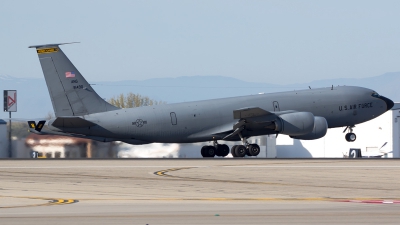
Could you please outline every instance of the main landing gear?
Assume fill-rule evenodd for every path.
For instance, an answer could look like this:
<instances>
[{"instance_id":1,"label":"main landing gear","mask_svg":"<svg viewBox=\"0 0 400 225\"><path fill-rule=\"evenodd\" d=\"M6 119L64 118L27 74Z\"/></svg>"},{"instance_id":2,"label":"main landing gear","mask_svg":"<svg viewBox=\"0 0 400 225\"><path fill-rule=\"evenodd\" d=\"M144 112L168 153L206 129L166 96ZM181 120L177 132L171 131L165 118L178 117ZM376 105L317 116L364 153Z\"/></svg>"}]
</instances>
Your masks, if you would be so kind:
<instances>
[{"instance_id":1,"label":"main landing gear","mask_svg":"<svg viewBox=\"0 0 400 225\"><path fill-rule=\"evenodd\" d=\"M231 148L231 152L232 156L236 158L237 157L251 156L257 156L260 152L260 147L256 144L247 144L246 146L244 145L235 145Z\"/></svg>"},{"instance_id":2,"label":"main landing gear","mask_svg":"<svg viewBox=\"0 0 400 225\"><path fill-rule=\"evenodd\" d=\"M242 136L240 133L239 135L243 143L243 145L234 145L231 149L231 153L233 157L243 157L247 155L248 156L256 156L260 153L260 149L259 145L255 144L249 144L246 138L242 137Z\"/></svg>"},{"instance_id":3,"label":"main landing gear","mask_svg":"<svg viewBox=\"0 0 400 225\"><path fill-rule=\"evenodd\" d=\"M243 145L234 145L231 149L230 153L231 152L232 156L236 158L237 157L252 156L256 156L260 153L260 149L259 145L255 144L249 144L246 139L247 138L242 138ZM221 145L216 142L218 141L214 141L214 145L210 146L203 146L201 149L201 155L206 158L207 157L221 156L224 157L228 155L229 153L229 148L227 145L223 144Z\"/></svg>"},{"instance_id":4,"label":"main landing gear","mask_svg":"<svg viewBox=\"0 0 400 225\"><path fill-rule=\"evenodd\" d=\"M353 133L353 130L354 126L350 126L346 127L346 128L343 133L345 133L348 128L349 130L349 134L348 132L345 136L346 141L350 142L354 142L356 139L356 135L357 134Z\"/></svg>"},{"instance_id":5,"label":"main landing gear","mask_svg":"<svg viewBox=\"0 0 400 225\"><path fill-rule=\"evenodd\" d=\"M220 156L224 157L228 155L229 153L229 148L227 145L223 144L221 145L214 141L214 145L212 146L203 146L201 149L201 155L204 157L209 157Z\"/></svg>"}]
</instances>

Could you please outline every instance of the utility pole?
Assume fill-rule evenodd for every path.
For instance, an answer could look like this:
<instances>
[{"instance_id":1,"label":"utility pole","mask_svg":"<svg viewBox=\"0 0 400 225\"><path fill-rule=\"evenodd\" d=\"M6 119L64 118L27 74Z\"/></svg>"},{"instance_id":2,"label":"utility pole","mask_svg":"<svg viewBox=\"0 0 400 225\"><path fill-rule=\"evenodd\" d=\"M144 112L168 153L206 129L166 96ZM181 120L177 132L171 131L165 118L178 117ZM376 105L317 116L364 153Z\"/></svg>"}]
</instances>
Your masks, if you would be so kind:
<instances>
[{"instance_id":1,"label":"utility pole","mask_svg":"<svg viewBox=\"0 0 400 225\"><path fill-rule=\"evenodd\" d=\"M4 90L4 97L3 95L4 103L3 101L4 108L4 112L9 112L9 151L8 149L9 154L9 158L12 158L12 139L11 135L12 127L11 116L11 112L16 112L17 110L17 91L15 90Z\"/></svg>"},{"instance_id":2,"label":"utility pole","mask_svg":"<svg viewBox=\"0 0 400 225\"><path fill-rule=\"evenodd\" d=\"M12 143L11 132L12 128L11 119L11 111L9 111L9 147L8 145L9 149L9 158L12 158Z\"/></svg>"}]
</instances>

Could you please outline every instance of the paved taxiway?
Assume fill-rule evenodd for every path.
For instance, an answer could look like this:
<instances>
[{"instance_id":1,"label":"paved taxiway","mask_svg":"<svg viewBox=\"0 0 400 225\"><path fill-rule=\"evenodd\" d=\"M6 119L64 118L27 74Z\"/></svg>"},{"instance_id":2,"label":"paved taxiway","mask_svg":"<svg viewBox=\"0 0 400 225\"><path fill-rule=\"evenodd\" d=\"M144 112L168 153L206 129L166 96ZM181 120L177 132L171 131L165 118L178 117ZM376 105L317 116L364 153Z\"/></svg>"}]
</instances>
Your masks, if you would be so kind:
<instances>
[{"instance_id":1,"label":"paved taxiway","mask_svg":"<svg viewBox=\"0 0 400 225\"><path fill-rule=\"evenodd\" d=\"M187 160L181 159L137 160L0 160L0 224L107 224L111 223L126 224L264 224L268 223L295 224L307 223L316 224L326 223L335 224L398 224L400 219L400 190L400 161L394 160L345 159L341 160L283 160L235 159Z\"/></svg>"}]
</instances>

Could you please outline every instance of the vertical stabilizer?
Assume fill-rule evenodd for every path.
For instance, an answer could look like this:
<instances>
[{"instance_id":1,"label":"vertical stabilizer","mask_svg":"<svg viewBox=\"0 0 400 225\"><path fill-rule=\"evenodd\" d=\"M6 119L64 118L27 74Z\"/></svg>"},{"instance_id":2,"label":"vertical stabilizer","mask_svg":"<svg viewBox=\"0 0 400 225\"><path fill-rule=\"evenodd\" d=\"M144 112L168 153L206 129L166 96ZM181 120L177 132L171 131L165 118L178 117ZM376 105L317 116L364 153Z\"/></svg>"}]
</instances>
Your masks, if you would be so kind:
<instances>
[{"instance_id":1,"label":"vertical stabilizer","mask_svg":"<svg viewBox=\"0 0 400 225\"><path fill-rule=\"evenodd\" d=\"M62 44L48 44L44 45L30 46L30 48L36 48L44 75L51 99L56 117L65 116L78 116L114 110L119 108L111 105L99 96L92 88L63 52L58 46Z\"/></svg>"}]
</instances>

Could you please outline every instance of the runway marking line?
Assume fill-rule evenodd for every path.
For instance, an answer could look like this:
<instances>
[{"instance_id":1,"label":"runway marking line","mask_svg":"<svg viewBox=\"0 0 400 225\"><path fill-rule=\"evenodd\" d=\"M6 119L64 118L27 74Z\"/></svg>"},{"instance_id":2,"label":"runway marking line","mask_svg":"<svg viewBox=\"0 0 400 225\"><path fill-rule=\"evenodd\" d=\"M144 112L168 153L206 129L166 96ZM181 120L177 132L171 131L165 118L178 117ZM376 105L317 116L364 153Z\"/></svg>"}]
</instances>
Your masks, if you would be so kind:
<instances>
[{"instance_id":1,"label":"runway marking line","mask_svg":"<svg viewBox=\"0 0 400 225\"><path fill-rule=\"evenodd\" d=\"M52 199L45 203L34 204L26 205L8 206L0 206L0 209L13 208L22 208L27 207L44 206L63 205L67 204L71 204L79 202L79 200L71 199ZM36 197L21 197L5 196L1 196L1 197L20 198L35 199L48 200L48 198Z\"/></svg>"},{"instance_id":2,"label":"runway marking line","mask_svg":"<svg viewBox=\"0 0 400 225\"><path fill-rule=\"evenodd\" d=\"M23 167L19 166L11 167L0 166L0 169L70 169L93 168L167 168L172 166L50 166L30 167ZM211 166L188 166L191 168L202 168L209 167Z\"/></svg>"},{"instance_id":3,"label":"runway marking line","mask_svg":"<svg viewBox=\"0 0 400 225\"><path fill-rule=\"evenodd\" d=\"M158 171L154 172L155 175L161 176L174 177L174 176L167 174L165 174L169 172L176 171L186 169L197 168L195 167L182 167L180 168L174 168Z\"/></svg>"},{"instance_id":4,"label":"runway marking line","mask_svg":"<svg viewBox=\"0 0 400 225\"><path fill-rule=\"evenodd\" d=\"M341 202L362 202L367 203L371 202L378 203L386 203L386 204L399 202L400 204L400 199L396 200L385 200L381 198L340 198L318 197L313 197L315 198L309 197L311 198L140 198L130 199L126 198L120 199L112 199L114 198L106 199L80 199L86 201L262 201L269 202L276 201L280 202L289 201L311 201L309 202L318 201Z\"/></svg>"},{"instance_id":5,"label":"runway marking line","mask_svg":"<svg viewBox=\"0 0 400 225\"><path fill-rule=\"evenodd\" d=\"M248 181L230 180L223 180L204 178L196 178L190 177L176 176L168 174L166 173L170 172L182 170L187 169L191 169L196 168L198 167L182 167L178 168L174 168L157 171L153 173L155 175L165 177L178 179L185 180L195 181L214 182L222 182L229 183L248 184L267 185L288 186L295 186L308 187L308 185L304 185L298 184L297 185L293 184L282 183L272 182L252 181ZM326 186L322 186L314 185L314 187L324 187ZM338 188L348 188L346 187L335 187Z\"/></svg>"},{"instance_id":6,"label":"runway marking line","mask_svg":"<svg viewBox=\"0 0 400 225\"><path fill-rule=\"evenodd\" d=\"M79 202L78 200L70 199L64 200L66 199L60 199L56 200L51 200L50 203L57 204L71 204Z\"/></svg>"},{"instance_id":7,"label":"runway marking line","mask_svg":"<svg viewBox=\"0 0 400 225\"><path fill-rule=\"evenodd\" d=\"M330 165L318 166L311 166L313 165L307 166L299 166L293 165L295 166L288 166L290 165L282 166L262 165L256 166L258 165L246 166L238 166L232 165L234 166L224 166L222 167L231 168L400 168L400 166L342 166L336 165L328 166Z\"/></svg>"},{"instance_id":8,"label":"runway marking line","mask_svg":"<svg viewBox=\"0 0 400 225\"><path fill-rule=\"evenodd\" d=\"M86 201L323 201L338 202L361 203L386 204L400 204L400 199L392 198L340 198L318 197L311 197L307 198L136 198L132 199L126 198L116 198L94 199L80 199ZM61 205L77 203L79 202L79 200L71 199L54 199L45 203L20 206L16 206L0 207L0 208L17 208L39 206L44 206ZM35 199L48 200L48 198L29 196L0 196L0 197L21 198Z\"/></svg>"},{"instance_id":9,"label":"runway marking line","mask_svg":"<svg viewBox=\"0 0 400 225\"><path fill-rule=\"evenodd\" d=\"M153 199L156 200L172 201L185 200L192 200L213 201L323 201L346 202L359 203L382 204L400 204L400 200L385 200L381 199L361 198L327 198L322 197L318 198L196 198L190 198L186 199L182 198L177 198ZM154 172L155 175L160 176L169 177L173 178L197 180L210 181L218 181L211 179L199 179L175 176L166 173L185 169L190 169L194 167L182 167L180 168L173 168ZM240 167L238 166L226 166L229 167ZM242 181L235 181L240 183L244 181ZM284 185L283 183L278 185ZM248 182L251 183L256 183L254 182ZM242 167L244 166L239 166Z\"/></svg>"},{"instance_id":10,"label":"runway marking line","mask_svg":"<svg viewBox=\"0 0 400 225\"><path fill-rule=\"evenodd\" d=\"M388 200L376 199L358 200L353 199L351 200L339 200L339 202L343 202L356 203L373 204L400 204L400 200Z\"/></svg>"},{"instance_id":11,"label":"runway marking line","mask_svg":"<svg viewBox=\"0 0 400 225\"><path fill-rule=\"evenodd\" d=\"M303 165L305 166L297 165L216 165L212 166L185 166L181 167L177 166L177 167L182 168L213 168L217 167L228 168L318 168L316 169L323 168L400 168L400 166L376 166L372 165L366 166L336 165L320 165L322 166L314 165ZM170 165L168 166L42 166L38 167L4 166L0 166L0 169L77 169L88 168L86 169L95 168L167 168L172 166Z\"/></svg>"}]
</instances>

